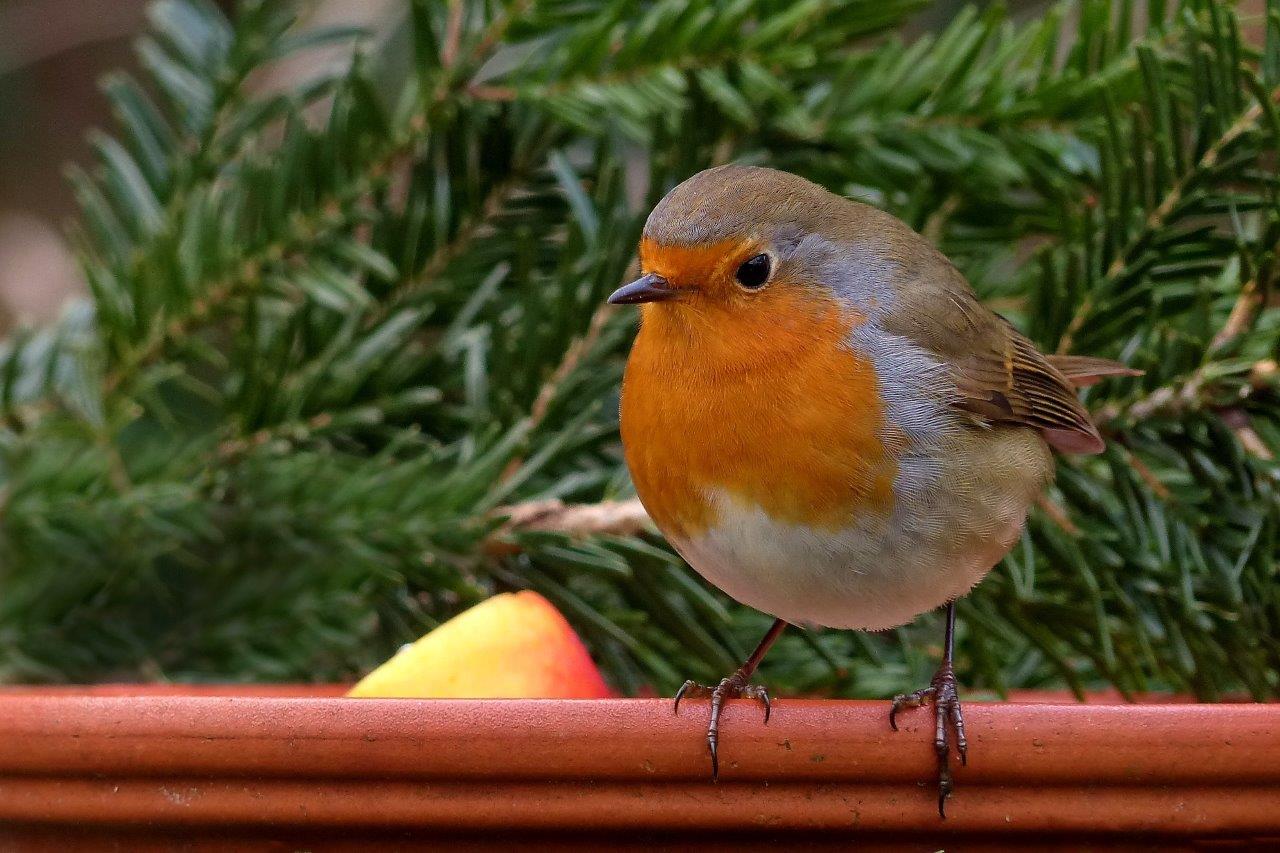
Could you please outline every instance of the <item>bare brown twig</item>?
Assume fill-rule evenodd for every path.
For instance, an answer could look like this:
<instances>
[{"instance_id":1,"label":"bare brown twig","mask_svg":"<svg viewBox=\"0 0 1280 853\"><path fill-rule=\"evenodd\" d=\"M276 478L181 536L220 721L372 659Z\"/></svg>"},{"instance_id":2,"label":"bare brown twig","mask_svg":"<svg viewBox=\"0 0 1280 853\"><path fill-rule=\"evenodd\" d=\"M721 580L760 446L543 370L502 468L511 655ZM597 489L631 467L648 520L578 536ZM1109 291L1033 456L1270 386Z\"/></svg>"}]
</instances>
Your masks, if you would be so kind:
<instances>
[{"instance_id":1,"label":"bare brown twig","mask_svg":"<svg viewBox=\"0 0 1280 853\"><path fill-rule=\"evenodd\" d=\"M562 384L573 372L586 354L590 352L599 338L606 324L610 309L606 304L602 304L592 315L585 333L570 344L561 361L551 375L541 387L531 407L525 428L531 431L541 424ZM500 476L500 481L504 482L514 475L523 463L523 458L517 456L509 462Z\"/></svg>"},{"instance_id":2,"label":"bare brown twig","mask_svg":"<svg viewBox=\"0 0 1280 853\"><path fill-rule=\"evenodd\" d=\"M1042 493L1036 497L1036 505L1049 519L1071 536L1076 536L1080 535L1080 530L1070 518L1065 509Z\"/></svg>"},{"instance_id":3,"label":"bare brown twig","mask_svg":"<svg viewBox=\"0 0 1280 853\"><path fill-rule=\"evenodd\" d=\"M561 386L577 367L585 356L593 349L604 329L611 311L608 305L603 303L593 314L583 335L575 339L567 349L561 361L551 375L541 387L530 409L529 422L530 429L536 428L542 421Z\"/></svg>"},{"instance_id":4,"label":"bare brown twig","mask_svg":"<svg viewBox=\"0 0 1280 853\"><path fill-rule=\"evenodd\" d=\"M461 33L461 25L464 8L462 0L450 0L445 39L441 49L440 61L443 67L447 69L452 68L457 58Z\"/></svg>"},{"instance_id":5,"label":"bare brown twig","mask_svg":"<svg viewBox=\"0 0 1280 853\"><path fill-rule=\"evenodd\" d=\"M1252 279L1243 286L1226 322L1213 339L1210 345L1210 350L1217 350L1247 330L1251 325L1262 302L1262 297L1259 291L1257 279Z\"/></svg>"},{"instance_id":6,"label":"bare brown twig","mask_svg":"<svg viewBox=\"0 0 1280 853\"><path fill-rule=\"evenodd\" d=\"M512 534L530 531L555 532L577 537L597 535L635 536L652 530L652 522L637 498L620 501L604 501L592 504L566 504L558 499L542 500L511 505L497 509L493 515L507 519L484 543L485 551L492 554L512 553L520 549L512 540Z\"/></svg>"}]
</instances>

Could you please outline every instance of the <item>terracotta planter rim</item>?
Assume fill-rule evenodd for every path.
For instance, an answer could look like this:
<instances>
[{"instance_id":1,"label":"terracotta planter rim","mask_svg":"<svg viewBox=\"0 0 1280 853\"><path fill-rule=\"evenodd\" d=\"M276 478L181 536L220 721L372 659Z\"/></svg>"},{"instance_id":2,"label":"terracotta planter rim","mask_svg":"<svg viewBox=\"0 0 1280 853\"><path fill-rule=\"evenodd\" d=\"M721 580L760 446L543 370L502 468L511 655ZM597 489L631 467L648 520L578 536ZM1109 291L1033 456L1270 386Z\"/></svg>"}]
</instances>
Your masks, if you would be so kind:
<instances>
[{"instance_id":1,"label":"terracotta planter rim","mask_svg":"<svg viewBox=\"0 0 1280 853\"><path fill-rule=\"evenodd\" d=\"M382 700L295 696L96 696L0 692L0 820L47 825L207 825L329 827L360 825L456 831L727 828L740 825L744 811L775 826L833 831L853 824L884 833L938 827L933 795L932 713L922 708L904 714L900 733L889 730L884 702L780 699L767 727L751 703L731 703L723 719L721 784L708 781L704 704L686 704L676 717L668 700ZM1280 705L1085 705L970 702L966 707L971 763L959 768L945 832L1118 832L1213 835L1280 835Z\"/></svg>"}]
</instances>

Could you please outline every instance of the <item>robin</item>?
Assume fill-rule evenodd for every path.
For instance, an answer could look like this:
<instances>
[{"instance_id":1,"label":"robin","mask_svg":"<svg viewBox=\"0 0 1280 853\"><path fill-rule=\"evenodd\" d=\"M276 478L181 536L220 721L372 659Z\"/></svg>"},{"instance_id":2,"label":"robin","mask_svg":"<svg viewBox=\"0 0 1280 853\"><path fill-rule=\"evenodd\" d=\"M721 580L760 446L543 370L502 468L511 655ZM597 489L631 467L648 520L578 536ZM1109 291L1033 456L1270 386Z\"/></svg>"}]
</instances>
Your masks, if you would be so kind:
<instances>
[{"instance_id":1,"label":"robin","mask_svg":"<svg viewBox=\"0 0 1280 853\"><path fill-rule=\"evenodd\" d=\"M1051 452L1098 453L1104 443L1075 390L1104 376L1136 373L1115 362L1085 357L1045 355L1002 318L982 305L961 273L923 237L884 211L840 197L798 176L767 168L728 164L698 173L673 189L648 216L639 248L642 276L609 296L612 304L641 304L641 325L626 367L621 396L621 437L638 496L662 533L695 570L734 599L777 618L743 666L712 688L687 681L675 697L710 696L709 744L714 778L718 773L719 716L725 699L745 697L761 701L768 722L769 693L749 679L787 623L873 631L896 627L931 609L946 606L945 656L929 687L894 698L889 715L894 731L900 710L932 701L936 717L940 815L951 792L950 737L962 764L968 756L953 665L955 601L978 583L1018 540L1030 505L1053 476Z\"/></svg>"}]
</instances>

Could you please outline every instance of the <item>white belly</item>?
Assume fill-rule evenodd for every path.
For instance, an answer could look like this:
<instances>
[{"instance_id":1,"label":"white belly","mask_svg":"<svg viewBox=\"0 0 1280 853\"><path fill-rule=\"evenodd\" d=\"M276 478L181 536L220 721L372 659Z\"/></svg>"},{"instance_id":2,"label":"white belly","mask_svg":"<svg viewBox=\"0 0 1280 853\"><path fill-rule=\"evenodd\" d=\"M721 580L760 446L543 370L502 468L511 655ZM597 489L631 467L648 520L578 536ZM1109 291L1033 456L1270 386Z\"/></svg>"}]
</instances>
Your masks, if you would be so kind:
<instances>
[{"instance_id":1,"label":"white belly","mask_svg":"<svg viewBox=\"0 0 1280 853\"><path fill-rule=\"evenodd\" d=\"M859 526L836 532L774 521L759 508L723 500L720 523L705 534L672 543L698 573L741 603L795 624L873 630L893 628L968 592L1015 543L1023 524L1023 514L1013 514L991 539L974 547L955 550L892 528L896 525Z\"/></svg>"},{"instance_id":2,"label":"white belly","mask_svg":"<svg viewBox=\"0 0 1280 853\"><path fill-rule=\"evenodd\" d=\"M711 494L717 510L717 523L705 532L689 538L672 538L673 545L703 577L741 603L793 623L878 631L897 626L966 593L1007 553L1020 536L1031 494L1016 489L1012 495L992 490L979 502L947 496L899 506L889 517L861 521L837 532L777 521L756 506L748 506L722 491Z\"/></svg>"}]
</instances>

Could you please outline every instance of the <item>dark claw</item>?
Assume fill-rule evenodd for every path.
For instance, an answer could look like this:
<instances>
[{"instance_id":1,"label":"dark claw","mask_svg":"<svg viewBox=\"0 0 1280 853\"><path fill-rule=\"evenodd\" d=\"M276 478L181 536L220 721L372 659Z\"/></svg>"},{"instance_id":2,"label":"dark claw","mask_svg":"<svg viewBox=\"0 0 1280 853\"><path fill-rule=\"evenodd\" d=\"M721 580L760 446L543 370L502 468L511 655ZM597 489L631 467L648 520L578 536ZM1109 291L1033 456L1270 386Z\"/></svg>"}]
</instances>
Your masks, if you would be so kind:
<instances>
[{"instance_id":1,"label":"dark claw","mask_svg":"<svg viewBox=\"0 0 1280 853\"><path fill-rule=\"evenodd\" d=\"M718 741L719 721L723 706L727 699L740 697L755 699L763 703L765 710L764 720L767 725L771 715L771 701L765 688L747 684L745 674L738 672L721 681L715 688L710 688L692 681L686 681L677 692L674 701L674 712L678 714L679 702L687 696L710 695L710 718L707 735L707 741L711 757L713 781L718 781Z\"/></svg>"},{"instance_id":2,"label":"dark claw","mask_svg":"<svg viewBox=\"0 0 1280 853\"><path fill-rule=\"evenodd\" d=\"M892 701L889 718L891 727L894 732L899 731L896 721L896 714L904 707L921 707L927 698L936 692L936 687L930 686L909 694L898 694Z\"/></svg>"},{"instance_id":3,"label":"dark claw","mask_svg":"<svg viewBox=\"0 0 1280 853\"><path fill-rule=\"evenodd\" d=\"M949 728L955 731L955 747L962 764L967 766L967 741L965 736L963 718L954 673L949 664L944 663L935 675L930 686L910 694L903 694L895 697L890 710L890 726L897 732L896 714L905 707L920 707L930 698L934 699L935 722L935 735L934 744L938 762L938 809L940 817L945 819L945 804L953 789L951 770L949 765L950 747Z\"/></svg>"},{"instance_id":4,"label":"dark claw","mask_svg":"<svg viewBox=\"0 0 1280 853\"><path fill-rule=\"evenodd\" d=\"M676 693L674 699L673 714L678 715L679 706L682 698L683 698L689 688L696 683L690 680L686 680Z\"/></svg>"}]
</instances>

